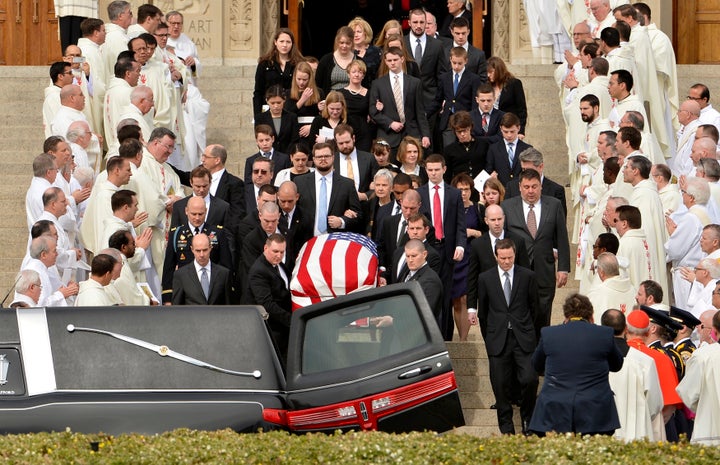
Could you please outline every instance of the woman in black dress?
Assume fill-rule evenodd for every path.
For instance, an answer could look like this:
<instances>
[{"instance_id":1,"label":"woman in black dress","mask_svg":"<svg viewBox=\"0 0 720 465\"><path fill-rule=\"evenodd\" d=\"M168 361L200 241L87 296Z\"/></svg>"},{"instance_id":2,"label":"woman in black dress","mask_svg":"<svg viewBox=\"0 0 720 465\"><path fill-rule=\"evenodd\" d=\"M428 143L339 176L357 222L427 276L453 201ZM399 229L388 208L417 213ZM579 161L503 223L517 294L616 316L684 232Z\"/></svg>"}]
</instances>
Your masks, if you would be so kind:
<instances>
[{"instance_id":1,"label":"woman in black dress","mask_svg":"<svg viewBox=\"0 0 720 465\"><path fill-rule=\"evenodd\" d=\"M266 54L259 58L255 76L255 85L253 95L253 112L255 117L262 113L265 95L268 88L279 83L285 90L290 90L291 80L295 65L304 59L295 45L295 39L291 29L281 28L275 34L272 45Z\"/></svg>"},{"instance_id":2,"label":"woman in black dress","mask_svg":"<svg viewBox=\"0 0 720 465\"><path fill-rule=\"evenodd\" d=\"M520 134L524 134L527 121L527 109L525 96L522 82L513 75L508 69L504 61L500 57L492 56L487 61L487 70L488 80L495 90L496 99L494 107L506 113L510 112L515 114L519 118L521 123Z\"/></svg>"},{"instance_id":3,"label":"woman in black dress","mask_svg":"<svg viewBox=\"0 0 720 465\"><path fill-rule=\"evenodd\" d=\"M349 64L347 69L350 81L347 87L340 90L346 100L348 124L353 127L355 136L355 144L358 149L366 152L370 150L373 139L369 122L369 102L368 89L362 85L366 70L366 66L364 62L360 60L354 60Z\"/></svg>"}]
</instances>

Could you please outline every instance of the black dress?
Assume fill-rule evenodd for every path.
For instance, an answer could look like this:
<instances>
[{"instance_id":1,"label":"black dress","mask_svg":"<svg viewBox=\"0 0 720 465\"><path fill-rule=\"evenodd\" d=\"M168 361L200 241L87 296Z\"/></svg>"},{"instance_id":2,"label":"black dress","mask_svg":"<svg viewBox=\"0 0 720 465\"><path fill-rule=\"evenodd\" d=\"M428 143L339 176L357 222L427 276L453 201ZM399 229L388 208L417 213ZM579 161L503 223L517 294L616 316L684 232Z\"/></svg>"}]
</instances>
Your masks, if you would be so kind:
<instances>
[{"instance_id":1,"label":"black dress","mask_svg":"<svg viewBox=\"0 0 720 465\"><path fill-rule=\"evenodd\" d=\"M358 150L370 152L373 138L371 127L368 122L369 108L369 90L364 96L358 93L354 93L345 88L340 91L343 95L346 102L348 124L353 127L355 135L355 144Z\"/></svg>"},{"instance_id":2,"label":"black dress","mask_svg":"<svg viewBox=\"0 0 720 465\"><path fill-rule=\"evenodd\" d=\"M486 155L490 144L485 140L479 139L474 139L467 143L462 143L457 141L445 147L444 152L447 168L444 177L446 182L450 183L457 174L466 173L473 179L486 167Z\"/></svg>"},{"instance_id":3,"label":"black dress","mask_svg":"<svg viewBox=\"0 0 720 465\"><path fill-rule=\"evenodd\" d=\"M297 107L297 99L287 98L284 109L289 112L293 113L297 116L298 124L298 128L308 124L312 124L312 120L320 114L317 104L311 105L305 105L300 108ZM314 140L311 141L309 137L300 137L299 140L308 144L312 147ZM325 97L324 91L318 88L319 96L319 101L322 101Z\"/></svg>"},{"instance_id":4,"label":"black dress","mask_svg":"<svg viewBox=\"0 0 720 465\"><path fill-rule=\"evenodd\" d=\"M373 80L377 77L377 73L382 59L382 52L380 48L374 45L370 45L365 51L365 53L361 58L355 50L355 57L361 60L365 63L367 70L363 82L363 87L369 88Z\"/></svg>"},{"instance_id":5,"label":"black dress","mask_svg":"<svg viewBox=\"0 0 720 465\"><path fill-rule=\"evenodd\" d=\"M280 68L279 64L273 61L262 61L257 65L255 77L255 85L253 95L253 110L255 119L262 111L262 107L265 102L265 92L273 85L279 84L288 92L291 86L294 69L295 66L290 62L286 62L284 70Z\"/></svg>"}]
</instances>

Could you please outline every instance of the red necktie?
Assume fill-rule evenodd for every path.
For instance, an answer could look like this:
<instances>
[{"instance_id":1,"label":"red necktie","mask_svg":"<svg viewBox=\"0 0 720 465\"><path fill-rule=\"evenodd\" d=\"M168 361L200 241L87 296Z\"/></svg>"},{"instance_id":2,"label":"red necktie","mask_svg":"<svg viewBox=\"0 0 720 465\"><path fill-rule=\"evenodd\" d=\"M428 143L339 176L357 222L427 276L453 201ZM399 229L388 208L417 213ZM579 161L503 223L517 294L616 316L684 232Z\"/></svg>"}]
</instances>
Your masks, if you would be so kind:
<instances>
[{"instance_id":1,"label":"red necktie","mask_svg":"<svg viewBox=\"0 0 720 465\"><path fill-rule=\"evenodd\" d=\"M444 236L442 219L442 215L441 202L439 193L440 185L434 186L435 192L433 200L433 224L435 228L435 235L437 240L442 240Z\"/></svg>"}]
</instances>

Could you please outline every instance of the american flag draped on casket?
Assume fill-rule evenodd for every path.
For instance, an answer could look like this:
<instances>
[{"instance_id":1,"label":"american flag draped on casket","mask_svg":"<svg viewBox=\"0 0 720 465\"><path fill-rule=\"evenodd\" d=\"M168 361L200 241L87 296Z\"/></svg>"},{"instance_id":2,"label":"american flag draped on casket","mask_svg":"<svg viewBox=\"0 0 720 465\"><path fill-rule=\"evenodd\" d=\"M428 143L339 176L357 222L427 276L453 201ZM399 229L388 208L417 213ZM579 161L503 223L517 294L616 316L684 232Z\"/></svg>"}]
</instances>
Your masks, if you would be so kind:
<instances>
[{"instance_id":1,"label":"american flag draped on casket","mask_svg":"<svg viewBox=\"0 0 720 465\"><path fill-rule=\"evenodd\" d=\"M290 285L293 310L353 292L376 287L378 275L378 256L376 246L368 237L353 233L339 232L317 236L309 240L300 251Z\"/></svg>"}]
</instances>

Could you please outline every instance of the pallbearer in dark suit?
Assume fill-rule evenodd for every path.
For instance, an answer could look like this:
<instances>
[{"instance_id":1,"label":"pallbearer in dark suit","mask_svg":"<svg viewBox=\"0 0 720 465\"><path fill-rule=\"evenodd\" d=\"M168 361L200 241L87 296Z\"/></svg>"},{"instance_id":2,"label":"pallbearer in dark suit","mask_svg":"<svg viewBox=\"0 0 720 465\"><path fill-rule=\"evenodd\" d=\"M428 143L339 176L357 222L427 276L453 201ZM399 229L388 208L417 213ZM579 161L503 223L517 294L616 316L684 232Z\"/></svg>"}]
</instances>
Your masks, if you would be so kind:
<instances>
[{"instance_id":1,"label":"pallbearer in dark suit","mask_svg":"<svg viewBox=\"0 0 720 465\"><path fill-rule=\"evenodd\" d=\"M403 282L418 281L421 286L432 311L439 323L441 318L443 295L443 287L440 278L435 271L432 270L427 262L427 251L423 242L417 239L411 239L404 246L406 261L409 272Z\"/></svg>"},{"instance_id":2,"label":"pallbearer in dark suit","mask_svg":"<svg viewBox=\"0 0 720 465\"><path fill-rule=\"evenodd\" d=\"M541 175L542 195L557 198L560 202L565 216L567 216L567 207L564 187L544 176L544 161L542 153L533 147L530 147L519 153L519 157L521 169L534 169ZM506 199L520 195L519 182L517 178L510 181L506 186L506 192L505 197Z\"/></svg>"},{"instance_id":3,"label":"pallbearer in dark suit","mask_svg":"<svg viewBox=\"0 0 720 465\"><path fill-rule=\"evenodd\" d=\"M329 232L355 230L361 221L360 204L354 183L333 170L334 156L334 144L324 142L315 144L313 148L313 158L316 171L302 175L294 178L300 194L299 204L303 210L309 214L313 221L314 228L313 235L317 235Z\"/></svg>"},{"instance_id":4,"label":"pallbearer in dark suit","mask_svg":"<svg viewBox=\"0 0 720 465\"><path fill-rule=\"evenodd\" d=\"M440 277L445 286L442 324L441 329L445 340L451 340L454 329L450 296L453 279L454 263L462 260L467 239L464 207L460 191L442 180L446 169L444 158L438 154L433 154L426 159L426 166L429 182L417 189L422 201L420 212L424 214L430 219L435 230L435 246L442 259Z\"/></svg>"},{"instance_id":5,"label":"pallbearer in dark suit","mask_svg":"<svg viewBox=\"0 0 720 465\"><path fill-rule=\"evenodd\" d=\"M298 253L307 240L313 236L313 224L309 214L297 205L299 197L297 187L293 181L285 181L280 186L277 193L277 199L281 212L278 228L286 239L286 256L284 262L288 270L292 272Z\"/></svg>"},{"instance_id":6,"label":"pallbearer in dark suit","mask_svg":"<svg viewBox=\"0 0 720 465\"><path fill-rule=\"evenodd\" d=\"M286 249L286 240L281 234L273 234L268 237L263 250L263 254L258 257L251 267L248 274L249 290L243 297L243 303L263 306L269 317L267 321L281 355L284 360L287 352L291 315L291 299L289 289L289 282L291 275L282 262Z\"/></svg>"},{"instance_id":7,"label":"pallbearer in dark suit","mask_svg":"<svg viewBox=\"0 0 720 465\"><path fill-rule=\"evenodd\" d=\"M419 213L411 214L407 221L407 232L408 240L416 239L421 241L425 246L427 253L426 261L432 270L439 274L441 266L441 260L437 251L432 247L427 238L431 230L430 222L425 216ZM407 277L409 270L406 260L404 247L398 247L394 252L391 264L392 267L388 270L389 277L387 282L391 283L404 282Z\"/></svg>"},{"instance_id":8,"label":"pallbearer in dark suit","mask_svg":"<svg viewBox=\"0 0 720 465\"><path fill-rule=\"evenodd\" d=\"M518 138L520 127L520 122L516 115L510 113L506 113L501 120L500 127L503 139L491 145L488 151L486 167L486 171L491 174L495 173L497 177L501 182L503 186L507 186L508 182L516 177L520 174L521 168L519 161L519 154L531 146Z\"/></svg>"},{"instance_id":9,"label":"pallbearer in dark suit","mask_svg":"<svg viewBox=\"0 0 720 465\"><path fill-rule=\"evenodd\" d=\"M541 337L532 359L536 372L546 375L529 427L531 431L543 434L549 431L612 435L620 424L608 377L610 371L617 372L622 368L624 358L614 341L613 329L593 324L593 308L588 298L578 294L571 294L563 306L565 320L563 324L542 329Z\"/></svg>"},{"instance_id":10,"label":"pallbearer in dark suit","mask_svg":"<svg viewBox=\"0 0 720 465\"><path fill-rule=\"evenodd\" d=\"M531 267L536 274L539 291L539 308L536 314L536 331L538 335L542 327L549 325L553 300L556 286L561 288L566 284L570 268L570 256L566 220L559 200L553 197L541 196L540 174L532 169L526 169L520 176L520 196L507 199L501 204L506 216L506 228L524 239L530 259ZM556 270L553 249L557 249L557 272Z\"/></svg>"},{"instance_id":11,"label":"pallbearer in dark suit","mask_svg":"<svg viewBox=\"0 0 720 465\"><path fill-rule=\"evenodd\" d=\"M206 234L201 233L192 237L192 251L195 257L192 263L176 271L173 276L173 282L172 305L228 305L230 301L230 292L231 288L230 277L230 270L222 266L210 262L210 240Z\"/></svg>"},{"instance_id":12,"label":"pallbearer in dark suit","mask_svg":"<svg viewBox=\"0 0 720 465\"><path fill-rule=\"evenodd\" d=\"M519 382L521 389L521 404L520 409L523 433L528 433L528 425L534 408L538 381L537 375L531 365L531 357L536 345L534 325L534 314L537 308L537 286L534 273L527 268L515 266L515 243L509 239L500 239L495 244L495 251L497 266L481 274L477 280L478 304L477 313L471 313L472 308L467 310L471 324L479 324L485 343L489 361L489 372L492 388L495 396L499 428L502 434L515 434L512 405L507 395L511 383Z\"/></svg>"},{"instance_id":13,"label":"pallbearer in dark suit","mask_svg":"<svg viewBox=\"0 0 720 465\"><path fill-rule=\"evenodd\" d=\"M244 196L244 184L242 180L230 173L224 168L227 161L227 151L222 145L216 144L207 146L201 157L201 165L211 172L211 180L209 192L213 196L225 201L229 204L229 209L226 227L234 233L238 222L246 215Z\"/></svg>"}]
</instances>

